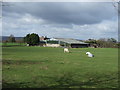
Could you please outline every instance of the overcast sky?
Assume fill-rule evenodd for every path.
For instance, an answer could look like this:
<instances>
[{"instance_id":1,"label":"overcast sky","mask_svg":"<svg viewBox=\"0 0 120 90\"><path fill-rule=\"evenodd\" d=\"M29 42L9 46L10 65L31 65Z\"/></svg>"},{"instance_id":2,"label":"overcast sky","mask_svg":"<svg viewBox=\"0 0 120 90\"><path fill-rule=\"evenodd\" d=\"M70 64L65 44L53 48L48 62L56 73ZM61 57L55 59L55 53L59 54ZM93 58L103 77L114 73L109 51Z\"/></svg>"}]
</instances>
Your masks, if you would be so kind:
<instances>
[{"instance_id":1,"label":"overcast sky","mask_svg":"<svg viewBox=\"0 0 120 90\"><path fill-rule=\"evenodd\" d=\"M73 2L47 2L23 2L25 3L19 2L5 2L7 3L3 3L7 6L3 6L2 11L3 19L2 17L2 22L3 26L2 33L3 36L8 36L11 34L13 34L15 36L22 36L22 37L29 33L36 33L40 35L41 36L53 37L66 38L72 38L85 40L91 38L95 39L104 38L112 38L110 37L117 39L118 37L118 16L117 11L113 6L111 2L106 2L108 3L102 2Z\"/></svg>"}]
</instances>

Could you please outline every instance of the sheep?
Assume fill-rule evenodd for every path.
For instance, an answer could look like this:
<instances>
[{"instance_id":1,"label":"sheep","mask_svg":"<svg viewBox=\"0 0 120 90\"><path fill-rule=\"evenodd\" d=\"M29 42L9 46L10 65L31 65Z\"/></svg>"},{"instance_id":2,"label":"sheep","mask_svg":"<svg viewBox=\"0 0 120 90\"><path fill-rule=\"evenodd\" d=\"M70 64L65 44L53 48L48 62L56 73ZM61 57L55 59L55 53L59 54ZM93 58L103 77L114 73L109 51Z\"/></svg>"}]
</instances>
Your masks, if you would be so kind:
<instances>
[{"instance_id":1,"label":"sheep","mask_svg":"<svg viewBox=\"0 0 120 90\"><path fill-rule=\"evenodd\" d=\"M88 57L94 57L94 55L92 53L88 52L86 52L86 55L88 55Z\"/></svg>"},{"instance_id":2,"label":"sheep","mask_svg":"<svg viewBox=\"0 0 120 90\"><path fill-rule=\"evenodd\" d=\"M64 53L66 52L70 53L69 52L68 48L64 48Z\"/></svg>"},{"instance_id":3,"label":"sheep","mask_svg":"<svg viewBox=\"0 0 120 90\"><path fill-rule=\"evenodd\" d=\"M25 45L28 46L29 46L29 44Z\"/></svg>"}]
</instances>

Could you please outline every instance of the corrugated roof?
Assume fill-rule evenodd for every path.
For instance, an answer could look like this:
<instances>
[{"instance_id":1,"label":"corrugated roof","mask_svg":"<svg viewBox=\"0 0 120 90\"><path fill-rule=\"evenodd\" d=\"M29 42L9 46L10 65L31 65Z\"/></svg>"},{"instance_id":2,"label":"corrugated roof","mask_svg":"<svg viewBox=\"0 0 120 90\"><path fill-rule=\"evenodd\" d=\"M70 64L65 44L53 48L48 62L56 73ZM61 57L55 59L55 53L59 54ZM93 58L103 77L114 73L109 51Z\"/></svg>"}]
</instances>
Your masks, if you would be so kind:
<instances>
[{"instance_id":1,"label":"corrugated roof","mask_svg":"<svg viewBox=\"0 0 120 90\"><path fill-rule=\"evenodd\" d=\"M79 41L75 39L65 38L54 38L60 41L65 42L71 44L89 44L87 43L86 43Z\"/></svg>"}]
</instances>

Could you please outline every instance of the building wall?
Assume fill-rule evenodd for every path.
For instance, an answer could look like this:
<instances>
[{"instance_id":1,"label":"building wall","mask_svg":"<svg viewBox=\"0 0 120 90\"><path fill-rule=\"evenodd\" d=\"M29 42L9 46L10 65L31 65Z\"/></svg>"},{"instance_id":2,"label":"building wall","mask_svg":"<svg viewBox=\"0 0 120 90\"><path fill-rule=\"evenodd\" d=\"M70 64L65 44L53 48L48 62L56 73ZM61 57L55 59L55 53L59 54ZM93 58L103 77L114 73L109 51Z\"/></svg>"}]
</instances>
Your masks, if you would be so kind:
<instances>
[{"instance_id":1,"label":"building wall","mask_svg":"<svg viewBox=\"0 0 120 90\"><path fill-rule=\"evenodd\" d=\"M46 47L60 47L60 44L46 44Z\"/></svg>"},{"instance_id":2,"label":"building wall","mask_svg":"<svg viewBox=\"0 0 120 90\"><path fill-rule=\"evenodd\" d=\"M90 45L87 44L71 44L71 48L86 48Z\"/></svg>"},{"instance_id":3,"label":"building wall","mask_svg":"<svg viewBox=\"0 0 120 90\"><path fill-rule=\"evenodd\" d=\"M41 38L40 36L40 41L43 41L44 40L44 36L42 36Z\"/></svg>"}]
</instances>

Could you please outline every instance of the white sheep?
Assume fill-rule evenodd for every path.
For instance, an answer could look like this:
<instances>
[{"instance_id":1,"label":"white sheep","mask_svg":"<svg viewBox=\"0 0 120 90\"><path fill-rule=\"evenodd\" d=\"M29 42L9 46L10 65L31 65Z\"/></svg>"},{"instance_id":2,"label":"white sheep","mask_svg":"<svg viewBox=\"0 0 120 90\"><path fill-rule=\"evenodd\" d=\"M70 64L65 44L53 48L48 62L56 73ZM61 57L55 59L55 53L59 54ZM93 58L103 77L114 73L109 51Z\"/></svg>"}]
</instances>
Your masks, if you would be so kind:
<instances>
[{"instance_id":1,"label":"white sheep","mask_svg":"<svg viewBox=\"0 0 120 90\"><path fill-rule=\"evenodd\" d=\"M29 46L29 44L25 45L28 46Z\"/></svg>"},{"instance_id":2,"label":"white sheep","mask_svg":"<svg viewBox=\"0 0 120 90\"><path fill-rule=\"evenodd\" d=\"M64 53L66 52L70 53L69 52L68 48L64 48Z\"/></svg>"},{"instance_id":3,"label":"white sheep","mask_svg":"<svg viewBox=\"0 0 120 90\"><path fill-rule=\"evenodd\" d=\"M94 57L94 55L92 53L88 52L86 52L86 55L88 55L88 57Z\"/></svg>"}]
</instances>

